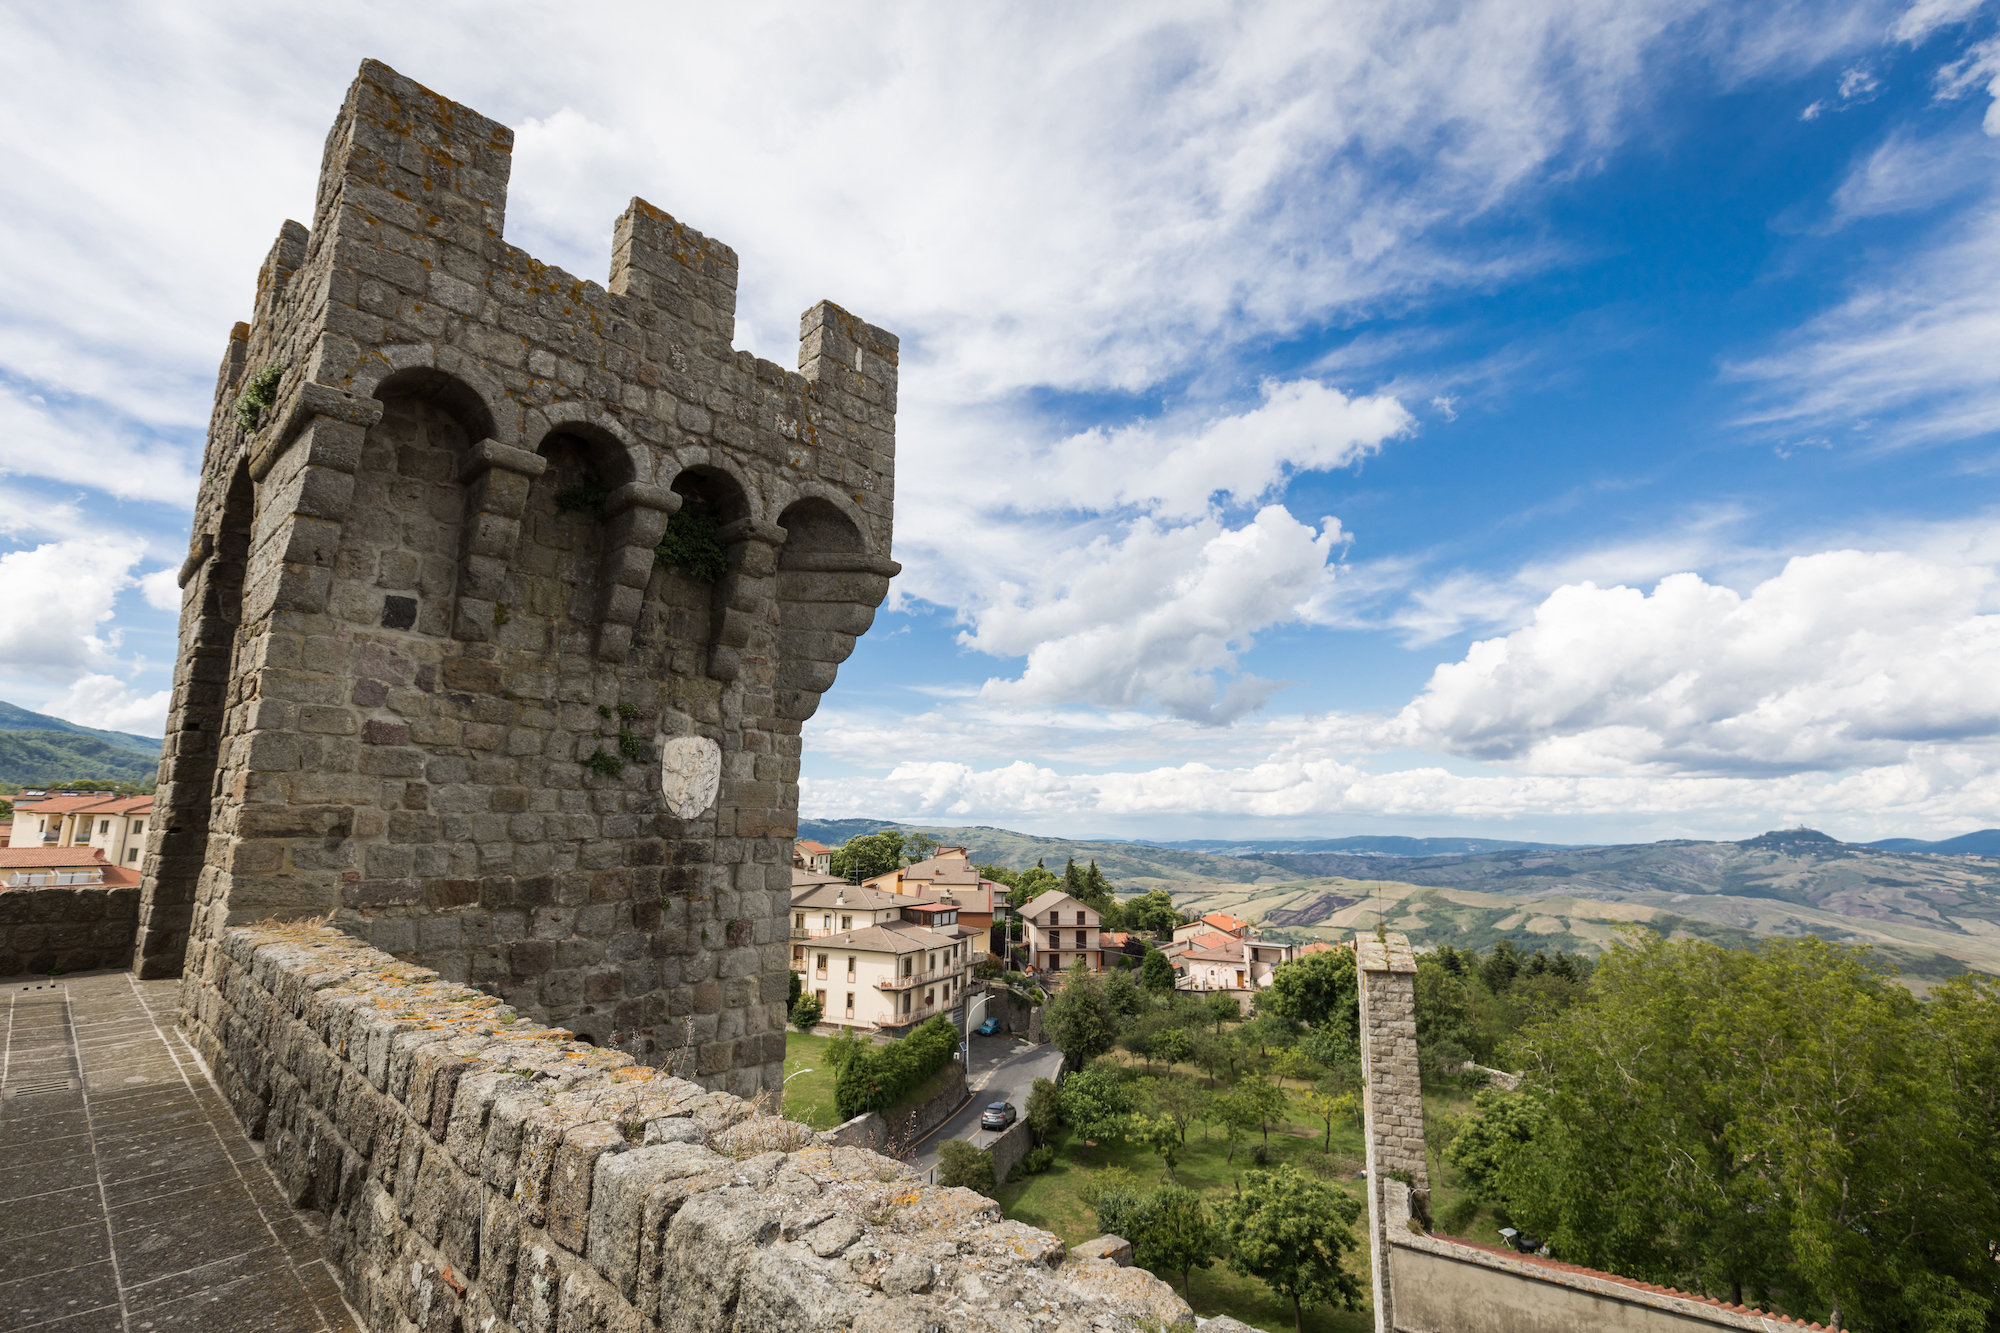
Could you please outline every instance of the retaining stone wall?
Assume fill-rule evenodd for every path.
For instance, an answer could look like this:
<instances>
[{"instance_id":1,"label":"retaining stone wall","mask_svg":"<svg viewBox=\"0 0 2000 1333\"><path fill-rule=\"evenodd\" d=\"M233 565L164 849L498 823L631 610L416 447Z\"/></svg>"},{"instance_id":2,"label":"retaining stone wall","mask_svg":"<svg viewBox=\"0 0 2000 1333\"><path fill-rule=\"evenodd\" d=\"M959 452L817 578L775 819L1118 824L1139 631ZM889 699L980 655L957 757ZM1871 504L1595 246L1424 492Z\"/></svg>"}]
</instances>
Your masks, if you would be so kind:
<instances>
[{"instance_id":1,"label":"retaining stone wall","mask_svg":"<svg viewBox=\"0 0 2000 1333\"><path fill-rule=\"evenodd\" d=\"M960 1333L1193 1328L1187 1306L1157 1277L1104 1259L1070 1259L1056 1236L999 1218L998 1205L970 1191L919 1185L902 1164L845 1146L749 1104L520 1018L499 1000L398 961L327 927L232 928L219 937L182 1017L193 1043L244 1124L268 1144L267 1159L296 1206L327 1213L327 1247L346 1294L373 1333L693 1333L772 1329L898 1333L948 1326Z\"/></svg>"},{"instance_id":2,"label":"retaining stone wall","mask_svg":"<svg viewBox=\"0 0 2000 1333\"><path fill-rule=\"evenodd\" d=\"M1032 1135L1025 1117L995 1136L984 1148L993 1159L996 1183L1005 1183L1016 1165L1023 1160L1033 1145Z\"/></svg>"},{"instance_id":3,"label":"retaining stone wall","mask_svg":"<svg viewBox=\"0 0 2000 1333\"><path fill-rule=\"evenodd\" d=\"M97 887L53 886L0 889L0 977L128 966L136 937L140 899L139 886Z\"/></svg>"}]
</instances>

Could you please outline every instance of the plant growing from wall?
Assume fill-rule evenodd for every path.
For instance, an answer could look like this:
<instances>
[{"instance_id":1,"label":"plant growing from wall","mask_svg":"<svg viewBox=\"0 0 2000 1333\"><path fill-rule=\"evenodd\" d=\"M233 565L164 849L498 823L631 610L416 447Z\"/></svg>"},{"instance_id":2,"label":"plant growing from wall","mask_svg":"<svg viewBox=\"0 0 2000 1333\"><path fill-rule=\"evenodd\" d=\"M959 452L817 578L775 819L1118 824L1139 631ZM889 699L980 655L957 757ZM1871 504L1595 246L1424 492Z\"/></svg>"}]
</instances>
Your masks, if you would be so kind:
<instances>
[{"instance_id":1,"label":"plant growing from wall","mask_svg":"<svg viewBox=\"0 0 2000 1333\"><path fill-rule=\"evenodd\" d=\"M235 401L234 408L237 421L247 431L254 431L259 427L264 413L275 404L277 388L286 368L285 362L277 362L268 366L249 381L244 390Z\"/></svg>"},{"instance_id":2,"label":"plant growing from wall","mask_svg":"<svg viewBox=\"0 0 2000 1333\"><path fill-rule=\"evenodd\" d=\"M597 513L611 493L595 473L586 472L577 483L557 491L553 497L554 504L559 513L578 511Z\"/></svg>"},{"instance_id":3,"label":"plant growing from wall","mask_svg":"<svg viewBox=\"0 0 2000 1333\"><path fill-rule=\"evenodd\" d=\"M691 577L703 582L713 583L727 570L727 554L716 538L717 525L705 507L687 503L668 519L665 535L654 551L659 563L681 569Z\"/></svg>"}]
</instances>

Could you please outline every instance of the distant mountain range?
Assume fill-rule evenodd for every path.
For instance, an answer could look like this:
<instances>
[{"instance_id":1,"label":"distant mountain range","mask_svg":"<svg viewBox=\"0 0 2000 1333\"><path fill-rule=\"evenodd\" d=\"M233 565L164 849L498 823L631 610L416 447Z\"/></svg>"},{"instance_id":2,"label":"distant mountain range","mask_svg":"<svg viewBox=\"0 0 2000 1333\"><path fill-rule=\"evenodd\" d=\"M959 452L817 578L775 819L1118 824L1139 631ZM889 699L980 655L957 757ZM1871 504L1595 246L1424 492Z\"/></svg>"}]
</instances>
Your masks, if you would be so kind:
<instances>
[{"instance_id":1,"label":"distant mountain range","mask_svg":"<svg viewBox=\"0 0 2000 1333\"><path fill-rule=\"evenodd\" d=\"M1318 853L1327 852L1379 856L1416 857L1475 854L1499 851L1569 849L1572 845L1456 837L1417 838L1400 836L1356 836L1336 839L1263 840L1191 840L1172 842L1136 841L1155 846L1214 853L1220 855L1256 856L1268 853Z\"/></svg>"},{"instance_id":2,"label":"distant mountain range","mask_svg":"<svg viewBox=\"0 0 2000 1333\"><path fill-rule=\"evenodd\" d=\"M21 785L52 784L83 779L142 782L158 773L162 740L128 733L90 728L0 701L0 781Z\"/></svg>"},{"instance_id":3,"label":"distant mountain range","mask_svg":"<svg viewBox=\"0 0 2000 1333\"><path fill-rule=\"evenodd\" d=\"M1944 840L1928 842L1916 839L1896 838L1876 840L1866 845L1890 851L1955 855L1972 854L2000 856L2000 829L1986 829Z\"/></svg>"}]
</instances>

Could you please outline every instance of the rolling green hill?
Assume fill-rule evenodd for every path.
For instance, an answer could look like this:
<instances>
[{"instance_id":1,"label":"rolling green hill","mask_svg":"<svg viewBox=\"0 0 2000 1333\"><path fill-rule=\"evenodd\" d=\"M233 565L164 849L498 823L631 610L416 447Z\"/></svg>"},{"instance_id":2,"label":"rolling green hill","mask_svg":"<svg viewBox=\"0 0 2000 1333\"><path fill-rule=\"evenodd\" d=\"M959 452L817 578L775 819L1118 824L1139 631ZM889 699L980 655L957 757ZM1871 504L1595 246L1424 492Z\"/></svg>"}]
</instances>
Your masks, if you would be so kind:
<instances>
[{"instance_id":1,"label":"rolling green hill","mask_svg":"<svg viewBox=\"0 0 2000 1333\"><path fill-rule=\"evenodd\" d=\"M94 737L58 731L22 730L0 730L0 782L18 785L56 785L66 781L89 779L143 783L157 777L160 761L157 749L150 755L125 747L115 746Z\"/></svg>"},{"instance_id":2,"label":"rolling green hill","mask_svg":"<svg viewBox=\"0 0 2000 1333\"><path fill-rule=\"evenodd\" d=\"M162 744L159 738L87 727L0 701L0 732L50 732L92 738L115 748L125 749L158 758Z\"/></svg>"},{"instance_id":3,"label":"rolling green hill","mask_svg":"<svg viewBox=\"0 0 2000 1333\"><path fill-rule=\"evenodd\" d=\"M162 747L162 740L122 732L94 729L0 701L0 782L16 785L51 785L87 779L144 783L157 777Z\"/></svg>"}]
</instances>

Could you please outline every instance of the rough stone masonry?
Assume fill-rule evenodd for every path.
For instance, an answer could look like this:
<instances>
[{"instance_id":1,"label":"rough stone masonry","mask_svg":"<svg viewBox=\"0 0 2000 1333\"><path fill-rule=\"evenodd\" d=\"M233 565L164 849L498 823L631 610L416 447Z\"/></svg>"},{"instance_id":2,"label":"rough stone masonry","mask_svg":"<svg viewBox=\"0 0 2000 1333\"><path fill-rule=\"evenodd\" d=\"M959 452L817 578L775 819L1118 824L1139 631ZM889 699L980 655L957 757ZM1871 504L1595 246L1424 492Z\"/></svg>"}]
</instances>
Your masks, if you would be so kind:
<instances>
[{"instance_id":1,"label":"rough stone masonry","mask_svg":"<svg viewBox=\"0 0 2000 1333\"><path fill-rule=\"evenodd\" d=\"M805 312L798 373L732 349L736 254L637 198L616 223L608 287L542 264L502 239L512 131L371 61L363 64L327 140L311 230L287 221L259 274L253 320L234 329L221 369L183 584L181 641L134 965L142 978L183 974L186 1013L218 975L221 933L233 923L317 916L389 953L646 1062L692 1045L691 1074L708 1087L746 1094L780 1083L788 964L785 926L802 725L871 620L889 585L898 340L825 301Z\"/></svg>"}]
</instances>

